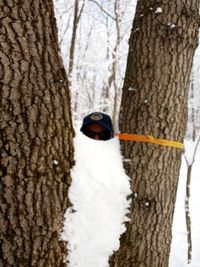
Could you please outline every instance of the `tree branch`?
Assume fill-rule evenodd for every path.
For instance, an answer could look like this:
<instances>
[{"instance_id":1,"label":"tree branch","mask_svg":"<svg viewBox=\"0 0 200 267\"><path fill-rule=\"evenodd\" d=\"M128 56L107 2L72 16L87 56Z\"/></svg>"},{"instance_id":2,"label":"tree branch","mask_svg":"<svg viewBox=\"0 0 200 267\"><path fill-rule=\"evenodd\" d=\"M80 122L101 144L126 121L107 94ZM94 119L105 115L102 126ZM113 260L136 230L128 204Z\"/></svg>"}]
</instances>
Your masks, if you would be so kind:
<instances>
[{"instance_id":1,"label":"tree branch","mask_svg":"<svg viewBox=\"0 0 200 267\"><path fill-rule=\"evenodd\" d=\"M88 0L91 2L95 3L103 12L113 20L117 19L114 17L103 8L102 5L101 5L95 0Z\"/></svg>"}]
</instances>

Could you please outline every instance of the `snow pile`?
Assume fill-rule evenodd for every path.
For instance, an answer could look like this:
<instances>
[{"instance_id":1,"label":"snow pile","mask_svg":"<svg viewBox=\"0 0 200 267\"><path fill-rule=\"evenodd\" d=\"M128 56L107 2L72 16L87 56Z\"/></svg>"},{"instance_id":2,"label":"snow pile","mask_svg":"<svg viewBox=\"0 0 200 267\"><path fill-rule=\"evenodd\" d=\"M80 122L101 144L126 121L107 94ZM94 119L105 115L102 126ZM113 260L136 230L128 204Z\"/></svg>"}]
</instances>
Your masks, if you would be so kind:
<instances>
[{"instance_id":1,"label":"snow pile","mask_svg":"<svg viewBox=\"0 0 200 267\"><path fill-rule=\"evenodd\" d=\"M73 206L68 209L65 215L65 221L62 238L68 242L68 267L104 267L108 266L108 259L119 247L119 239L121 234L125 231L125 227L124 223L127 219L126 215L131 202L127 200L127 196L131 193L129 181L129 177L124 172L119 142L117 138L106 141L97 141L89 138L78 132L74 140L75 150L75 158L76 164L71 172L72 178L72 183L69 192L69 198Z\"/></svg>"}]
</instances>

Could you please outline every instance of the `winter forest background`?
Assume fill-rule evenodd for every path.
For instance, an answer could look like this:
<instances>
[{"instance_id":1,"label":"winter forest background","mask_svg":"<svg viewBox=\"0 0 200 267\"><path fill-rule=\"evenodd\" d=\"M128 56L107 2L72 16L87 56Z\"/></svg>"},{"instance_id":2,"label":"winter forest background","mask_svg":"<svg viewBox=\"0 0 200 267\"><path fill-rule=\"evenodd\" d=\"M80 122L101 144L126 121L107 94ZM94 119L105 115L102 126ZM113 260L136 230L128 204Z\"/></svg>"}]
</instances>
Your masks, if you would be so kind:
<instances>
[{"instance_id":1,"label":"winter forest background","mask_svg":"<svg viewBox=\"0 0 200 267\"><path fill-rule=\"evenodd\" d=\"M84 0L80 1L76 0L54 0L59 36L60 47L62 56L69 80L71 94L73 122L75 127L78 126L83 117L87 114L93 111L102 111L111 115L114 123L115 131L118 132L118 117L121 95L121 91L125 71L128 48L128 43L136 4L136 0ZM187 266L187 233L185 215L185 211L188 219L191 219L192 233L192 261L189 266L196 267L200 267L200 232L199 228L200 222L199 204L200 206L199 189L200 185L199 176L200 146L198 146L200 135L200 92L199 88L200 84L200 47L196 52L191 78L189 100L188 105L189 109L188 128L185 143L185 150L183 158L173 227L173 237L170 260L170 267L180 267ZM191 187L189 181L187 181L187 170L192 165ZM186 187L190 189L191 199L186 193ZM156 12L162 12L161 8L153 11ZM188 204L189 203L190 211L188 211Z\"/></svg>"}]
</instances>

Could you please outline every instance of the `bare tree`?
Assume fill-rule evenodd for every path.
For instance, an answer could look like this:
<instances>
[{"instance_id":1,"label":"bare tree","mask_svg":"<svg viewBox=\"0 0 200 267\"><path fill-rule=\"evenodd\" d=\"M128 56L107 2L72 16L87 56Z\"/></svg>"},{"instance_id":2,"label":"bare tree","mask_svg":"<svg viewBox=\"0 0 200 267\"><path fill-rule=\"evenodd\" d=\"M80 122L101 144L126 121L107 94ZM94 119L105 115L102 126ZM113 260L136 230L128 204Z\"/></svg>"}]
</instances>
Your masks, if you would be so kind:
<instances>
[{"instance_id":1,"label":"bare tree","mask_svg":"<svg viewBox=\"0 0 200 267\"><path fill-rule=\"evenodd\" d=\"M190 74L194 53L198 40L199 0L183 1L174 1L167 2L163 0L158 2L154 0L145 1L139 0L137 6L129 44L128 60L123 90L120 117L120 130L124 133L151 135L158 138L183 142L187 119L187 100ZM132 197L133 201L130 218L126 233L122 236L120 249L110 261L110 266L137 267L167 267L170 249L172 221L173 217L182 151L180 149L161 146L153 144L128 142L122 141L122 150L125 160L125 167L128 174L131 178L131 182L133 193Z\"/></svg>"},{"instance_id":2,"label":"bare tree","mask_svg":"<svg viewBox=\"0 0 200 267\"><path fill-rule=\"evenodd\" d=\"M103 1L101 6L95 1L89 0L97 4L106 17L107 41L107 47L106 60L111 61L109 68L109 73L108 78L104 85L102 89L101 100L104 112L108 112L111 110L112 115L113 127L115 131L117 131L118 117L119 113L119 109L121 97L121 93L120 65L119 60L120 62L120 54L119 50L125 35L123 30L121 24L124 23L126 8L130 5L130 1L125 3L119 0L114 0L112 4L113 8L113 15L109 14L103 6ZM115 32L116 32L114 40L112 40L109 32L112 28L107 21L112 20L114 25ZM113 104L111 109L110 105L111 102Z\"/></svg>"},{"instance_id":3,"label":"bare tree","mask_svg":"<svg viewBox=\"0 0 200 267\"><path fill-rule=\"evenodd\" d=\"M70 47L69 60L69 64L68 75L71 82L71 77L73 69L74 63L74 57L76 41L78 25L82 14L85 3L85 0L84 0L82 5L81 8L80 12L79 10L79 0L75 0L74 9L73 26L71 41Z\"/></svg>"},{"instance_id":4,"label":"bare tree","mask_svg":"<svg viewBox=\"0 0 200 267\"><path fill-rule=\"evenodd\" d=\"M65 266L66 246L59 238L59 234L63 222L64 212L68 204L67 190L70 179L69 171L73 163L73 154L72 139L73 133L70 110L70 99L67 79L59 53L57 34L52 1L44 1L40 0L28 1L0 1L0 15L1 19L0 28L0 123L0 134L1 138L0 145L1 156L0 181L0 266L4 267L15 266L55 267Z\"/></svg>"},{"instance_id":5,"label":"bare tree","mask_svg":"<svg viewBox=\"0 0 200 267\"><path fill-rule=\"evenodd\" d=\"M190 191L191 186L192 170L193 166L195 162L195 158L200 141L200 135L195 143L195 147L192 158L192 159L191 163L187 158L186 154L184 154L186 163L187 165L187 177L186 181L185 200L185 212L186 226L187 236L188 248L187 259L189 265L192 261L192 230L191 225L190 208L189 204L191 192Z\"/></svg>"},{"instance_id":6,"label":"bare tree","mask_svg":"<svg viewBox=\"0 0 200 267\"><path fill-rule=\"evenodd\" d=\"M87 1L66 1L65 5L57 3L57 17L59 22L60 36L62 43L62 51L67 70L69 70L68 74L70 85L72 100L72 110L75 123L85 114L94 110L101 110L110 114L113 118L114 124L117 125L121 94L122 81L124 73L127 49L127 31L129 32L131 27L130 10L134 9L134 0L124 1L116 0L108 1L91 0ZM84 96L86 91L88 98ZM74 80L69 79L72 75ZM107 41L105 34L107 30ZM94 92L91 88L95 89Z\"/></svg>"},{"instance_id":7,"label":"bare tree","mask_svg":"<svg viewBox=\"0 0 200 267\"><path fill-rule=\"evenodd\" d=\"M187 129L185 141L184 157L187 165L187 177L186 181L185 200L185 209L186 227L187 237L188 247L187 245L188 250L187 257L188 263L189 265L192 261L192 229L191 225L190 206L189 204L190 202L191 189L192 171L195 161L195 159L197 151L200 141L200 134L199 129L200 121L198 117L199 111L200 113L199 102L199 97L196 96L195 83L194 73L193 72L190 85L189 98L189 104ZM190 148L188 150L187 143L189 143ZM195 103L197 102L198 104Z\"/></svg>"}]
</instances>

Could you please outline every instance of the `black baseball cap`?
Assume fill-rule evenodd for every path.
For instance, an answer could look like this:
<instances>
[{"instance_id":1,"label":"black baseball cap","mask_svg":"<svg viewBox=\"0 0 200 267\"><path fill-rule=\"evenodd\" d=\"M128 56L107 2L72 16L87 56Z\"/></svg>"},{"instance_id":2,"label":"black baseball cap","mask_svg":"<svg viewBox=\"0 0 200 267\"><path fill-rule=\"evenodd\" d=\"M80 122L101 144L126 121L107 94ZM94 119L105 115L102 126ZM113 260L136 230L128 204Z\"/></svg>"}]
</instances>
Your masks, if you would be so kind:
<instances>
[{"instance_id":1,"label":"black baseball cap","mask_svg":"<svg viewBox=\"0 0 200 267\"><path fill-rule=\"evenodd\" d=\"M112 123L110 116L104 113L100 112L94 112L84 117L83 122L83 123L80 130L83 131L84 128L89 125L93 124L97 124L101 125L106 128L109 132L113 132L113 128Z\"/></svg>"}]
</instances>

